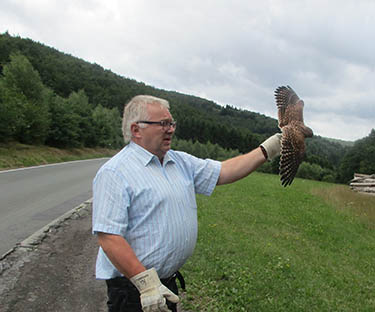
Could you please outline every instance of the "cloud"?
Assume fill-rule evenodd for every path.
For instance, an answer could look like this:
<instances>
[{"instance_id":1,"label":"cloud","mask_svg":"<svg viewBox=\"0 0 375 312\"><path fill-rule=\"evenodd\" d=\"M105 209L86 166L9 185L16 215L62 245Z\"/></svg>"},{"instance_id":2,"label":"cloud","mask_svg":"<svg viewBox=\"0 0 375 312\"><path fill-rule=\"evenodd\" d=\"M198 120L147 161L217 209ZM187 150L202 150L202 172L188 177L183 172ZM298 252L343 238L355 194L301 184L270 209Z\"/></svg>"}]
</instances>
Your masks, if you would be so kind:
<instances>
[{"instance_id":1,"label":"cloud","mask_svg":"<svg viewBox=\"0 0 375 312\"><path fill-rule=\"evenodd\" d=\"M305 102L305 118L316 132L323 136L352 140L367 136L374 127L375 116L372 100L375 96L375 66L374 62L375 42L371 39L374 26L375 2L371 1L274 0L259 2L241 0L171 1L119 0L61 1L51 0L17 1L3 0L0 16L0 30L27 37L102 66L119 74L163 89L174 90L207 98L223 105L227 104L261 113L275 118L277 114L273 93L278 85L290 84Z\"/></svg>"}]
</instances>

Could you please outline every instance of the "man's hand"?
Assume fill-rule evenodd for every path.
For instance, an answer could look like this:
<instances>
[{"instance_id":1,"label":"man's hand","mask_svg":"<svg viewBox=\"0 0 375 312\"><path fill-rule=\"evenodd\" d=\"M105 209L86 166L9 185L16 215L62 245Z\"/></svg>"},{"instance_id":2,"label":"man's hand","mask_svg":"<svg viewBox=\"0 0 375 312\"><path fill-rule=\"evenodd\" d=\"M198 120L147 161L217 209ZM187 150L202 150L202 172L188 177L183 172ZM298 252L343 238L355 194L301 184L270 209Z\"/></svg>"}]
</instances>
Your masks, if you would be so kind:
<instances>
[{"instance_id":1,"label":"man's hand","mask_svg":"<svg viewBox=\"0 0 375 312\"><path fill-rule=\"evenodd\" d=\"M282 134L280 133L276 133L276 134L270 137L261 144L259 145L262 146L266 151L268 160L271 160L276 157L280 155L281 144L281 140Z\"/></svg>"},{"instance_id":2,"label":"man's hand","mask_svg":"<svg viewBox=\"0 0 375 312\"><path fill-rule=\"evenodd\" d=\"M165 312L170 311L166 304L166 299L174 303L179 302L179 297L162 284L161 283L156 270L153 268L133 276L130 280L136 287L140 293L141 304L144 312L154 312L158 311Z\"/></svg>"}]
</instances>

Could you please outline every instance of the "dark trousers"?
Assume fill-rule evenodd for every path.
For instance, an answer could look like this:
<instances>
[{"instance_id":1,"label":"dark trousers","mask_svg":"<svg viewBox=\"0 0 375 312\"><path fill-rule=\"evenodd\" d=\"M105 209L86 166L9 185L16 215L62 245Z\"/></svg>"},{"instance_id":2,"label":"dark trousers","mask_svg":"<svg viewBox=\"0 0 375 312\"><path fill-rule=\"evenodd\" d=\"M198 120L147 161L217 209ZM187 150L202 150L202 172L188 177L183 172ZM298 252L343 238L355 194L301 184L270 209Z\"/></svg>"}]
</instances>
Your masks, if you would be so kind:
<instances>
[{"instance_id":1,"label":"dark trousers","mask_svg":"<svg viewBox=\"0 0 375 312\"><path fill-rule=\"evenodd\" d=\"M123 277L117 277L106 281L108 298L107 304L108 308L108 312L142 312L142 309L140 299L140 294L137 289L127 278ZM178 295L178 288L176 282L176 273L172 277L165 279L161 279L162 284L177 295ZM167 305L170 310L174 312L177 312L177 304L167 301ZM180 280L181 284L184 279Z\"/></svg>"}]
</instances>

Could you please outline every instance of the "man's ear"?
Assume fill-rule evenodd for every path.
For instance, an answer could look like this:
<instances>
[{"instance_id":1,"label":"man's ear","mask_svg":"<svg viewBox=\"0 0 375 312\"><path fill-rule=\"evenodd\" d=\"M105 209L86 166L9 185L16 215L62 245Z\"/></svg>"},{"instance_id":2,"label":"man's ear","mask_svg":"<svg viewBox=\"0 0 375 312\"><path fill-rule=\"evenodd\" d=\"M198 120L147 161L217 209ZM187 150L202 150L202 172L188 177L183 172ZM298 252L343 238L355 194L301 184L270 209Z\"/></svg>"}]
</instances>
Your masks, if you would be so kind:
<instances>
[{"instance_id":1,"label":"man's ear","mask_svg":"<svg viewBox=\"0 0 375 312\"><path fill-rule=\"evenodd\" d=\"M140 128L138 124L136 123L132 123L130 128L132 135L132 137L136 138L140 138L141 136L140 132Z\"/></svg>"}]
</instances>

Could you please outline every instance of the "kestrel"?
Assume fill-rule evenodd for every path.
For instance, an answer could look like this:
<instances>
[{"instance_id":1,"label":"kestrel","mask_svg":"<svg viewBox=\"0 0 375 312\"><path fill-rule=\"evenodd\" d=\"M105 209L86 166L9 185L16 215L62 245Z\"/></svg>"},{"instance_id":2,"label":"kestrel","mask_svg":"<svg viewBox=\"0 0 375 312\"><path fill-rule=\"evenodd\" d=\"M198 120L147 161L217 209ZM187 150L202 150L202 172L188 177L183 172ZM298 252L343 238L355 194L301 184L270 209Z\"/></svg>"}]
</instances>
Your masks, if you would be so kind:
<instances>
[{"instance_id":1,"label":"kestrel","mask_svg":"<svg viewBox=\"0 0 375 312\"><path fill-rule=\"evenodd\" d=\"M276 89L275 94L276 102L278 109L278 125L282 132L279 171L281 183L285 187L291 184L303 159L305 152L305 138L313 136L313 131L303 123L303 111L304 103L290 86L281 86Z\"/></svg>"}]
</instances>

